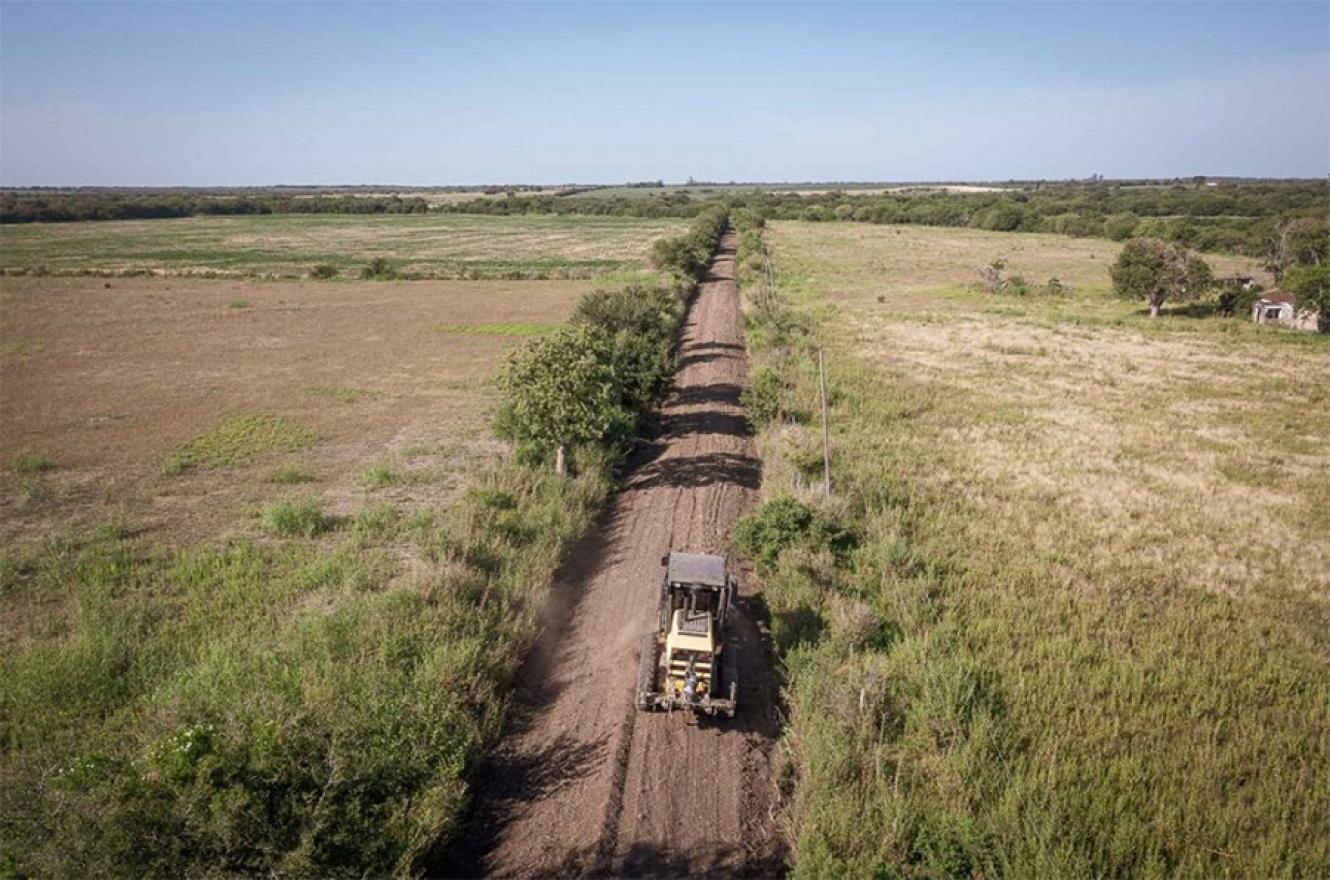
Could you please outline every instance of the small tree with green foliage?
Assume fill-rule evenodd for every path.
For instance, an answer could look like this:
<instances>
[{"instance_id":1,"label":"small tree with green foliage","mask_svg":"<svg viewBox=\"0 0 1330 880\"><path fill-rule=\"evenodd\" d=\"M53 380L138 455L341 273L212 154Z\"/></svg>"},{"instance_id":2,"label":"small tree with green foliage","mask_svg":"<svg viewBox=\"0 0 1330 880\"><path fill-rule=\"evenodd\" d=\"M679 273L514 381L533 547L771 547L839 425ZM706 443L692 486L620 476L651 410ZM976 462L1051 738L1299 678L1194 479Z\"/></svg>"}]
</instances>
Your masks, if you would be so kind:
<instances>
[{"instance_id":1,"label":"small tree with green foliage","mask_svg":"<svg viewBox=\"0 0 1330 880\"><path fill-rule=\"evenodd\" d=\"M1203 294L1212 282L1213 276L1207 263L1180 245L1153 238L1136 238L1127 243L1110 271L1115 291L1122 299L1146 299L1152 317L1157 317L1161 306L1168 300L1185 301L1194 299Z\"/></svg>"},{"instance_id":2,"label":"small tree with green foliage","mask_svg":"<svg viewBox=\"0 0 1330 880\"><path fill-rule=\"evenodd\" d=\"M513 353L499 375L499 386L507 401L502 422L515 439L530 443L542 452L554 451L556 472L565 475L567 448L582 444L607 443L630 435L636 416L623 405L624 389L617 374L613 339L602 330L588 325L568 326L547 337L535 339Z\"/></svg>"},{"instance_id":3,"label":"small tree with green foliage","mask_svg":"<svg viewBox=\"0 0 1330 880\"><path fill-rule=\"evenodd\" d=\"M1288 270L1285 277L1286 286L1295 295L1298 308L1317 312L1317 329L1320 334L1330 333L1330 264L1322 263L1318 265L1308 265L1296 266Z\"/></svg>"}]
</instances>

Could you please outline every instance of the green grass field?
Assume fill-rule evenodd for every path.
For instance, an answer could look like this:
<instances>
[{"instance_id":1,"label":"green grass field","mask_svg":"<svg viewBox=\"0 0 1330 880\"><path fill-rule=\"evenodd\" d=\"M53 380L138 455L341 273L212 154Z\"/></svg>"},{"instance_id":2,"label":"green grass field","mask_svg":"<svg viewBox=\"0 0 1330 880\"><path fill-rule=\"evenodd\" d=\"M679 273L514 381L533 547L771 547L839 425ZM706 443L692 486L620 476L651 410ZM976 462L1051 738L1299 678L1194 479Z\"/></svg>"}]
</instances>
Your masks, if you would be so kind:
<instances>
[{"instance_id":1,"label":"green grass field","mask_svg":"<svg viewBox=\"0 0 1330 880\"><path fill-rule=\"evenodd\" d=\"M369 261L384 257L395 271L412 278L573 278L634 276L646 271L650 242L685 229L685 221L583 216L361 215L256 215L129 221L6 225L0 228L0 268L9 273L110 274L146 273L295 278L308 276L316 265L331 266L337 278L356 277Z\"/></svg>"},{"instance_id":2,"label":"green grass field","mask_svg":"<svg viewBox=\"0 0 1330 880\"><path fill-rule=\"evenodd\" d=\"M838 556L797 542L765 570L775 636L786 672L797 876L1324 876L1330 872L1330 803L1319 780L1330 778L1330 635L1330 339L1178 310L1152 322L1142 306L1110 298L1107 270L1116 247L1106 242L958 230L780 223L767 230L783 292L829 353L834 498L824 502L806 488L821 471L816 413L816 374L809 356L769 347L757 355L757 371L783 370L790 418L763 431L764 492L807 498L852 533L854 547ZM1056 276L1076 287L1070 297L989 295L973 290L974 269L999 256L1032 282ZM771 330L755 324L751 338L760 346Z\"/></svg>"}]
</instances>

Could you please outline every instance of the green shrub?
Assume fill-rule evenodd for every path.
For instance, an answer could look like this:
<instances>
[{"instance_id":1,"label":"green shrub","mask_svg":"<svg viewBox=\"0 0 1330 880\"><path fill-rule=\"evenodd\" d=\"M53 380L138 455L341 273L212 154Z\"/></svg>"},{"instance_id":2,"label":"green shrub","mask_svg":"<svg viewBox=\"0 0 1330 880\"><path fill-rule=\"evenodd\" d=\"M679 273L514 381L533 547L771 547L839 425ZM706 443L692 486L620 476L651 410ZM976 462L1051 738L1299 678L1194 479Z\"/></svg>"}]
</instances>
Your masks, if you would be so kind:
<instances>
[{"instance_id":1,"label":"green shrub","mask_svg":"<svg viewBox=\"0 0 1330 880\"><path fill-rule=\"evenodd\" d=\"M1135 233L1139 220L1134 214L1116 214L1106 218L1103 227L1105 236L1114 241L1124 241L1129 238Z\"/></svg>"},{"instance_id":2,"label":"green shrub","mask_svg":"<svg viewBox=\"0 0 1330 880\"><path fill-rule=\"evenodd\" d=\"M754 430L760 430L780 416L785 392L785 384L778 371L768 366L762 366L753 374L749 387L742 392L741 399L747 421Z\"/></svg>"},{"instance_id":3,"label":"green shrub","mask_svg":"<svg viewBox=\"0 0 1330 880\"><path fill-rule=\"evenodd\" d=\"M55 469L55 463L45 455L30 452L17 454L10 462L10 470L14 473L21 476L32 476Z\"/></svg>"},{"instance_id":4,"label":"green shrub","mask_svg":"<svg viewBox=\"0 0 1330 880\"><path fill-rule=\"evenodd\" d=\"M282 501L271 504L264 509L262 516L264 528L272 534L285 537L314 537L335 528L336 520L324 513L320 504L314 500L302 501Z\"/></svg>"},{"instance_id":5,"label":"green shrub","mask_svg":"<svg viewBox=\"0 0 1330 880\"><path fill-rule=\"evenodd\" d=\"M312 474L294 465L283 465L274 471L268 480L272 483L282 485L292 485L313 482L314 478Z\"/></svg>"},{"instance_id":6,"label":"green shrub","mask_svg":"<svg viewBox=\"0 0 1330 880\"><path fill-rule=\"evenodd\" d=\"M853 548L854 535L838 525L820 510L787 495L765 502L753 513L740 519L734 526L733 539L736 550L757 563L760 570L772 568L782 552L791 547L798 546L829 549L838 554L842 554Z\"/></svg>"},{"instance_id":7,"label":"green shrub","mask_svg":"<svg viewBox=\"0 0 1330 880\"><path fill-rule=\"evenodd\" d=\"M361 271L361 278L367 280L395 280L400 277L399 272L386 258L378 257L370 261Z\"/></svg>"},{"instance_id":8,"label":"green shrub","mask_svg":"<svg viewBox=\"0 0 1330 880\"><path fill-rule=\"evenodd\" d=\"M385 465L376 465L366 470L362 481L366 487L373 489L379 489L405 482L405 476Z\"/></svg>"}]
</instances>

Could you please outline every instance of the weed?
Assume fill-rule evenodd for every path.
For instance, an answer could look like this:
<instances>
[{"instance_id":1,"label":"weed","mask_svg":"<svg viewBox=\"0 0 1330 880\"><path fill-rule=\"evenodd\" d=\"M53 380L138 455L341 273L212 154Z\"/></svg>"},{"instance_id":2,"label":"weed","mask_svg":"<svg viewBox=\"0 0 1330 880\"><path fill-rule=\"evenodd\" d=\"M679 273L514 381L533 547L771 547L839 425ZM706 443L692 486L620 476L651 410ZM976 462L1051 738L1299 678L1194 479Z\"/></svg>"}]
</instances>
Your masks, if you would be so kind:
<instances>
[{"instance_id":1,"label":"weed","mask_svg":"<svg viewBox=\"0 0 1330 880\"><path fill-rule=\"evenodd\" d=\"M229 304L229 308L234 309L246 309L250 307L250 301L243 299L234 299Z\"/></svg>"},{"instance_id":2,"label":"weed","mask_svg":"<svg viewBox=\"0 0 1330 880\"><path fill-rule=\"evenodd\" d=\"M33 476L50 471L55 468L55 463L47 456L35 453L21 453L10 460L10 470L18 476Z\"/></svg>"},{"instance_id":3,"label":"weed","mask_svg":"<svg viewBox=\"0 0 1330 880\"><path fill-rule=\"evenodd\" d=\"M376 257L363 267L360 274L362 279L371 280L397 280L400 274L390 261L382 257Z\"/></svg>"},{"instance_id":4,"label":"weed","mask_svg":"<svg viewBox=\"0 0 1330 880\"><path fill-rule=\"evenodd\" d=\"M311 473L294 465L283 465L275 470L270 477L269 482L280 485L293 485L313 482L315 478Z\"/></svg>"},{"instance_id":5,"label":"weed","mask_svg":"<svg viewBox=\"0 0 1330 880\"><path fill-rule=\"evenodd\" d=\"M356 516L352 525L352 532L360 537L381 540L387 539L395 534L401 519L400 513L390 505L382 504L364 508Z\"/></svg>"},{"instance_id":6,"label":"weed","mask_svg":"<svg viewBox=\"0 0 1330 880\"><path fill-rule=\"evenodd\" d=\"M378 489L400 484L406 481L406 476L386 465L377 465L365 470L362 481L367 488Z\"/></svg>"},{"instance_id":7,"label":"weed","mask_svg":"<svg viewBox=\"0 0 1330 880\"><path fill-rule=\"evenodd\" d=\"M262 519L265 530L275 535L285 537L314 537L335 528L336 520L325 513L319 503L313 499L302 501L280 501L267 506L262 513Z\"/></svg>"},{"instance_id":8,"label":"weed","mask_svg":"<svg viewBox=\"0 0 1330 880\"><path fill-rule=\"evenodd\" d=\"M168 475L180 474L192 468L211 468L240 465L261 454L272 451L293 451L308 447L317 441L318 435L314 429L288 417L264 414L236 416L226 419L207 432L185 443L169 456L163 468Z\"/></svg>"},{"instance_id":9,"label":"weed","mask_svg":"<svg viewBox=\"0 0 1330 880\"><path fill-rule=\"evenodd\" d=\"M304 389L305 393L334 400L341 403L349 404L374 395L374 392L358 388L343 386L312 386Z\"/></svg>"},{"instance_id":10,"label":"weed","mask_svg":"<svg viewBox=\"0 0 1330 880\"><path fill-rule=\"evenodd\" d=\"M548 335L558 329L558 325L526 323L493 323L489 324L441 324L438 328L440 332L454 334L510 336L517 337L528 337Z\"/></svg>"}]
</instances>

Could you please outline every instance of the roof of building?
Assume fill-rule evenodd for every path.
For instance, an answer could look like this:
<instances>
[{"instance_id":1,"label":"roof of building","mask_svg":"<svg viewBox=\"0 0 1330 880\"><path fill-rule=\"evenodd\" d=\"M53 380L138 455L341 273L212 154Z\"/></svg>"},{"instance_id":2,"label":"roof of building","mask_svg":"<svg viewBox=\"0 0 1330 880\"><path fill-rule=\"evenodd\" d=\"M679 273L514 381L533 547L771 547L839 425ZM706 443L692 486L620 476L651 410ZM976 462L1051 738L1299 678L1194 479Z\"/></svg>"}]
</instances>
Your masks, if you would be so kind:
<instances>
[{"instance_id":1,"label":"roof of building","mask_svg":"<svg viewBox=\"0 0 1330 880\"><path fill-rule=\"evenodd\" d=\"M671 583L697 584L722 587L726 584L726 557L722 555L712 555L678 552L671 552L668 557L667 578Z\"/></svg>"},{"instance_id":2,"label":"roof of building","mask_svg":"<svg viewBox=\"0 0 1330 880\"><path fill-rule=\"evenodd\" d=\"M1260 302L1296 305L1296 299L1293 294L1277 289L1262 291Z\"/></svg>"}]
</instances>

